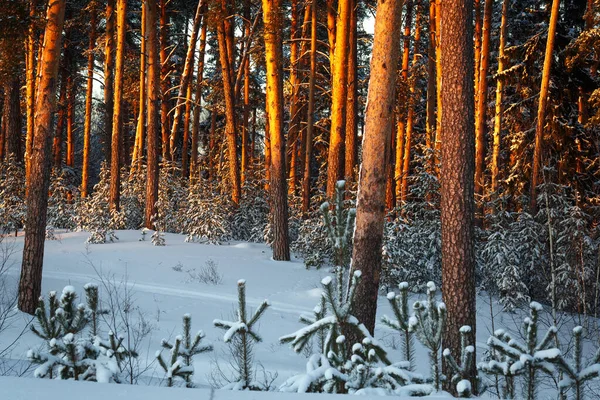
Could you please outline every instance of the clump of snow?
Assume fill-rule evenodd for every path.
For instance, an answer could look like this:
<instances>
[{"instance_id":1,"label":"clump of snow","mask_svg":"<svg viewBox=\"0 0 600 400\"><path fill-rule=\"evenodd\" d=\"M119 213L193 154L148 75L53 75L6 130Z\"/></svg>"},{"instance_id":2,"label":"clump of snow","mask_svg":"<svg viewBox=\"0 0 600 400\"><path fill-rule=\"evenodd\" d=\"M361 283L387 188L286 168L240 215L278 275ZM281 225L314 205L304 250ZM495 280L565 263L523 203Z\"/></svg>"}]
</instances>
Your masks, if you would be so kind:
<instances>
[{"instance_id":1,"label":"clump of snow","mask_svg":"<svg viewBox=\"0 0 600 400\"><path fill-rule=\"evenodd\" d=\"M325 212L325 211L329 210L330 206L328 202L324 202L320 207L321 212Z\"/></svg>"},{"instance_id":2,"label":"clump of snow","mask_svg":"<svg viewBox=\"0 0 600 400\"><path fill-rule=\"evenodd\" d=\"M387 299L390 300L391 300L395 299L396 295L395 292L389 292L387 295Z\"/></svg>"},{"instance_id":3,"label":"clump of snow","mask_svg":"<svg viewBox=\"0 0 600 400\"><path fill-rule=\"evenodd\" d=\"M358 278L360 278L362 276L362 272L360 270L356 270L353 275Z\"/></svg>"},{"instance_id":4,"label":"clump of snow","mask_svg":"<svg viewBox=\"0 0 600 400\"><path fill-rule=\"evenodd\" d=\"M88 283L87 283L82 287L86 290L93 289L97 289L98 287L98 285L94 283L90 282Z\"/></svg>"},{"instance_id":5,"label":"clump of snow","mask_svg":"<svg viewBox=\"0 0 600 400\"><path fill-rule=\"evenodd\" d=\"M463 379L457 383L457 388L456 386L457 391L459 394L463 394L470 393L471 391L471 382L468 380Z\"/></svg>"},{"instance_id":6,"label":"clump of snow","mask_svg":"<svg viewBox=\"0 0 600 400\"><path fill-rule=\"evenodd\" d=\"M428 291L436 291L436 286L434 282L430 281L427 284Z\"/></svg>"},{"instance_id":7,"label":"clump of snow","mask_svg":"<svg viewBox=\"0 0 600 400\"><path fill-rule=\"evenodd\" d=\"M62 293L63 295L74 294L76 293L76 291L74 287L70 285L68 285L64 287Z\"/></svg>"},{"instance_id":8,"label":"clump of snow","mask_svg":"<svg viewBox=\"0 0 600 400\"><path fill-rule=\"evenodd\" d=\"M408 282L402 282L398 285L399 289L403 290L408 289L408 286L409 288Z\"/></svg>"},{"instance_id":9,"label":"clump of snow","mask_svg":"<svg viewBox=\"0 0 600 400\"><path fill-rule=\"evenodd\" d=\"M344 189L345 185L346 185L346 181L344 180L338 180L336 184L336 187L339 189Z\"/></svg>"},{"instance_id":10,"label":"clump of snow","mask_svg":"<svg viewBox=\"0 0 600 400\"><path fill-rule=\"evenodd\" d=\"M331 284L332 280L333 279L329 276L326 277L321 280L321 284L325 286L327 286Z\"/></svg>"},{"instance_id":11,"label":"clump of snow","mask_svg":"<svg viewBox=\"0 0 600 400\"><path fill-rule=\"evenodd\" d=\"M539 303L534 301L530 303L530 308L533 310L538 311L542 311L543 309L542 305Z\"/></svg>"},{"instance_id":12,"label":"clump of snow","mask_svg":"<svg viewBox=\"0 0 600 400\"><path fill-rule=\"evenodd\" d=\"M346 339L344 335L341 335L336 338L336 343L340 344L344 343Z\"/></svg>"},{"instance_id":13,"label":"clump of snow","mask_svg":"<svg viewBox=\"0 0 600 400\"><path fill-rule=\"evenodd\" d=\"M245 285L246 281L245 279L239 279L237 282L238 286Z\"/></svg>"},{"instance_id":14,"label":"clump of snow","mask_svg":"<svg viewBox=\"0 0 600 400\"><path fill-rule=\"evenodd\" d=\"M466 325L460 328L460 332L463 333L470 333L472 330L470 326Z\"/></svg>"},{"instance_id":15,"label":"clump of snow","mask_svg":"<svg viewBox=\"0 0 600 400\"><path fill-rule=\"evenodd\" d=\"M444 348L443 355L445 357L447 357L451 355L451 353L450 349L446 348L445 350Z\"/></svg>"},{"instance_id":16,"label":"clump of snow","mask_svg":"<svg viewBox=\"0 0 600 400\"><path fill-rule=\"evenodd\" d=\"M575 326L577 327L573 328L573 333L576 334L581 334L583 331L583 327L581 326Z\"/></svg>"}]
</instances>

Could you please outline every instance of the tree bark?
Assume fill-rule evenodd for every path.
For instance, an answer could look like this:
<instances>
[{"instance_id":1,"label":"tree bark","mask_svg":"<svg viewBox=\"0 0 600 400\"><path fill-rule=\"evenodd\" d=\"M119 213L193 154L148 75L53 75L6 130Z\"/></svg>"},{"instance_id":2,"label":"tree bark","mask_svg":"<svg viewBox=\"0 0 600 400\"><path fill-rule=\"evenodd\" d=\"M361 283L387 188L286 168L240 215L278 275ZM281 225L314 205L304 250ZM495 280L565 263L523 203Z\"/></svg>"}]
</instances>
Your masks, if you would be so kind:
<instances>
[{"instance_id":1,"label":"tree bark","mask_svg":"<svg viewBox=\"0 0 600 400\"><path fill-rule=\"evenodd\" d=\"M64 57L68 60L67 69L67 75L66 88L67 94L66 103L66 150L65 165L72 168L74 167L74 118L75 96L74 89L75 91L75 84L74 80L75 70L74 55L70 54ZM71 53L72 51L71 43L68 43L68 52Z\"/></svg>"},{"instance_id":2,"label":"tree bark","mask_svg":"<svg viewBox=\"0 0 600 400\"><path fill-rule=\"evenodd\" d=\"M288 211L286 181L285 154L285 140L283 130L283 72L282 61L283 57L282 40L282 13L281 0L263 0L263 13L267 84L266 89L266 107L268 111L268 121L270 136L271 158L271 182L270 186L271 198L271 220L273 232L273 260L290 261L288 222Z\"/></svg>"},{"instance_id":3,"label":"tree bark","mask_svg":"<svg viewBox=\"0 0 600 400\"><path fill-rule=\"evenodd\" d=\"M558 16L560 4L560 0L553 0L550 18L546 48L538 106L535 142L530 183L530 213L534 215L537 208L537 189L541 166L541 156L543 145L543 138L545 123L545 115L548 98L551 69Z\"/></svg>"},{"instance_id":4,"label":"tree bark","mask_svg":"<svg viewBox=\"0 0 600 400\"><path fill-rule=\"evenodd\" d=\"M13 155L17 160L21 160L23 156L21 149L21 133L22 129L20 105L20 82L18 74L15 74L15 76L4 84L4 116L3 116L5 135L5 148L6 156Z\"/></svg>"},{"instance_id":5,"label":"tree bark","mask_svg":"<svg viewBox=\"0 0 600 400\"><path fill-rule=\"evenodd\" d=\"M298 45L298 4L297 0L292 0L291 21L290 65L290 71L289 80L291 88L290 109L290 122L288 130L288 140L286 153L289 155L289 187L288 189L290 194L295 194L296 190L297 176L297 169L298 165L297 158L298 153L297 149L297 145L300 133L300 129L299 90L300 80L298 76L299 50Z\"/></svg>"},{"instance_id":6,"label":"tree bark","mask_svg":"<svg viewBox=\"0 0 600 400\"><path fill-rule=\"evenodd\" d=\"M368 95L371 100L367 102L365 131L363 135L363 159L360 172L352 261L352 269L362 271L362 278L356 292L355 315L373 334L375 325L377 298L379 285L382 255L381 246L383 238L385 194L385 161L382 155L389 151L389 142L392 134L395 82L395 76L399 59L402 0L378 0L377 6Z\"/></svg>"},{"instance_id":7,"label":"tree bark","mask_svg":"<svg viewBox=\"0 0 600 400\"><path fill-rule=\"evenodd\" d=\"M123 85L124 63L126 24L127 0L117 0L117 37L115 63L114 106L112 125L111 160L110 189L110 209L119 211L120 206L120 166L121 168L120 150L122 138L123 112Z\"/></svg>"},{"instance_id":8,"label":"tree bark","mask_svg":"<svg viewBox=\"0 0 600 400\"><path fill-rule=\"evenodd\" d=\"M27 198L27 206L26 229L19 289L18 308L22 311L33 315L38 305L41 289L47 209L50 169L50 158L51 139L50 130L52 122L52 115L56 102L55 96L65 9L65 0L57 0L49 3L47 14L43 48L40 59L40 74L36 92L35 117L34 125L35 129L31 165L31 173Z\"/></svg>"},{"instance_id":9,"label":"tree bark","mask_svg":"<svg viewBox=\"0 0 600 400\"><path fill-rule=\"evenodd\" d=\"M156 214L156 203L158 199L159 169L160 119L160 108L159 104L161 96L160 82L161 76L161 67L159 55L160 49L159 39L157 26L158 14L158 9L157 0L146 0L144 4L146 21L147 75L147 85L146 89L147 99L147 126L146 130L147 144L147 169L146 192L145 215L145 226L148 228L154 228L154 217Z\"/></svg>"},{"instance_id":10,"label":"tree bark","mask_svg":"<svg viewBox=\"0 0 600 400\"><path fill-rule=\"evenodd\" d=\"M508 0L503 0L502 9L499 41L497 82L496 91L494 127L493 142L493 148L491 166L491 191L493 195L497 194L498 187L499 165L499 161L501 141L502 121L502 115L504 111L503 102L503 97L504 83L501 75L504 70L505 58L505 51L507 27L507 22Z\"/></svg>"},{"instance_id":11,"label":"tree bark","mask_svg":"<svg viewBox=\"0 0 600 400\"><path fill-rule=\"evenodd\" d=\"M344 176L346 181L350 182L355 181L355 168L357 164L358 154L357 138L358 116L358 77L357 73L358 55L357 46L358 42L357 25L357 9L358 7L357 0L350 0L351 9L349 35L349 51L348 58L347 87L346 117L345 132L345 169Z\"/></svg>"},{"instance_id":12,"label":"tree bark","mask_svg":"<svg viewBox=\"0 0 600 400\"><path fill-rule=\"evenodd\" d=\"M327 196L331 199L334 197L336 184L339 179L343 178L344 170L344 152L347 88L348 56L348 35L350 24L350 19L351 9L349 1L340 1L338 5L338 14L336 24L336 43L334 55L332 88L331 126L329 144L328 161Z\"/></svg>"},{"instance_id":13,"label":"tree bark","mask_svg":"<svg viewBox=\"0 0 600 400\"><path fill-rule=\"evenodd\" d=\"M468 324L472 329L472 341L475 337L476 310L474 240L474 96L473 64L474 60L472 39L473 35L472 19L473 15L473 0L444 0L441 40L442 58L441 71L444 77L444 89L441 96L443 111L441 126L444 138L442 142L441 195L442 249L442 274L443 298L447 308L447 320L443 340L444 347L450 350L455 359L459 359L461 353L460 328ZM474 364L468 375L473 379L476 373ZM452 373L444 362L444 372L448 377ZM455 388L447 382L445 389L454 392Z\"/></svg>"},{"instance_id":14,"label":"tree bark","mask_svg":"<svg viewBox=\"0 0 600 400\"><path fill-rule=\"evenodd\" d=\"M198 171L198 150L200 114L201 113L203 77L205 52L206 46L207 25L206 18L203 18L201 27L199 51L199 58L197 72L197 78L195 94L195 103L193 111L193 119L192 128L191 147L190 174L190 181L195 183Z\"/></svg>"},{"instance_id":15,"label":"tree bark","mask_svg":"<svg viewBox=\"0 0 600 400\"><path fill-rule=\"evenodd\" d=\"M146 89L147 48L146 41L146 25L147 21L146 12L146 8L142 3L141 18L140 56L139 99L139 110L136 128L136 134L131 166L131 172L141 171L143 162L144 136L146 128L146 100L147 96Z\"/></svg>"},{"instance_id":16,"label":"tree bark","mask_svg":"<svg viewBox=\"0 0 600 400\"><path fill-rule=\"evenodd\" d=\"M115 58L114 60L115 44L114 38L115 30L115 0L107 0L106 10L105 47L104 80L104 92L105 132L103 140L105 158L110 165L111 161L111 137L113 129L114 91L114 68Z\"/></svg>"},{"instance_id":17,"label":"tree bark","mask_svg":"<svg viewBox=\"0 0 600 400\"><path fill-rule=\"evenodd\" d=\"M428 78L427 83L426 106L426 133L425 140L426 149L429 151L428 158L430 166L428 171L433 172L435 160L434 153L434 147L436 123L435 111L436 105L436 54L435 50L436 32L436 26L435 22L436 18L436 9L434 0L430 0L429 17L429 32L428 55L427 74Z\"/></svg>"},{"instance_id":18,"label":"tree bark","mask_svg":"<svg viewBox=\"0 0 600 400\"><path fill-rule=\"evenodd\" d=\"M36 16L37 0L30 0L29 4L30 6L29 15L30 19L27 34L26 45L27 49L26 56L26 106L27 130L25 144L25 156L26 178L26 182L29 182L31 163L31 158L33 142L34 128L34 122L35 84L36 78L35 74L36 70Z\"/></svg>"},{"instance_id":19,"label":"tree bark","mask_svg":"<svg viewBox=\"0 0 600 400\"><path fill-rule=\"evenodd\" d=\"M82 172L81 197L86 198L88 194L89 168L90 152L91 129L93 84L94 74L94 51L96 43L96 7L94 2L90 6L90 27L88 53L87 80L85 110L84 126Z\"/></svg>"},{"instance_id":20,"label":"tree bark","mask_svg":"<svg viewBox=\"0 0 600 400\"><path fill-rule=\"evenodd\" d=\"M314 123L314 92L315 86L316 64L317 16L317 8L316 1L313 0L311 7L311 37L310 60L309 90L308 99L306 138L306 144L303 181L302 196L302 210L304 214L308 213L310 207L311 169L312 147Z\"/></svg>"},{"instance_id":21,"label":"tree bark","mask_svg":"<svg viewBox=\"0 0 600 400\"><path fill-rule=\"evenodd\" d=\"M167 13L167 6L169 2L166 0L160 0L160 52L161 74L160 82L161 88L161 120L162 152L163 160L169 160L170 155L169 142L169 113L170 103L169 99L170 81L171 64L168 58L168 50L169 23Z\"/></svg>"}]
</instances>

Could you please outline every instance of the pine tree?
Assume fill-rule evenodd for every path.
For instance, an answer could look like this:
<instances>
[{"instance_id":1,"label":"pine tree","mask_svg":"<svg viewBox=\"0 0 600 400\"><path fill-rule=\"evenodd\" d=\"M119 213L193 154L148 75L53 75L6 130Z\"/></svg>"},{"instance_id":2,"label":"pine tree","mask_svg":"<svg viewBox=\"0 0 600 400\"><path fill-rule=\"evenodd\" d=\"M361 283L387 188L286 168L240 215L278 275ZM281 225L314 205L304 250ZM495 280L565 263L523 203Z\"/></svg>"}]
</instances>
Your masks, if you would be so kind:
<instances>
[{"instance_id":1,"label":"pine tree","mask_svg":"<svg viewBox=\"0 0 600 400\"><path fill-rule=\"evenodd\" d=\"M393 292L388 293L387 298L394 312L395 320L393 320L386 316L383 317L381 321L390 328L399 332L402 337L402 350L404 359L409 363L409 369L413 370L415 365L414 335L410 328L410 319L408 301L408 282L403 282L398 285L400 291L399 295Z\"/></svg>"}]
</instances>

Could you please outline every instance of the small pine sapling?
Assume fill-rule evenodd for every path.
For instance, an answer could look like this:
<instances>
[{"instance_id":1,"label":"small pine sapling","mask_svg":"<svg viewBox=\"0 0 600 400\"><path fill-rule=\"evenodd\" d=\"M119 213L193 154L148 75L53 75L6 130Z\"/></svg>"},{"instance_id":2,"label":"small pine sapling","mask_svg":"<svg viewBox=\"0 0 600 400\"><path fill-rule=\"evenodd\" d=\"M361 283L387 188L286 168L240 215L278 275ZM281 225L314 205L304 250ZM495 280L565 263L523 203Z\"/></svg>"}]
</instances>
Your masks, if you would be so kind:
<instances>
[{"instance_id":1,"label":"small pine sapling","mask_svg":"<svg viewBox=\"0 0 600 400\"><path fill-rule=\"evenodd\" d=\"M183 335L176 336L174 344L169 343L166 339L162 339L162 348L170 350L171 355L168 366L166 360L163 359L160 351L157 352L156 357L158 362L167 374L167 384L169 387L173 386L173 381L175 377L181 377L186 383L186 387L191 388L193 384L191 377L194 373L193 362L193 357L198 354L208 352L213 350L212 344L201 344L201 340L205 337L204 331L198 331L192 340L191 333L191 315L186 313L183 317Z\"/></svg>"},{"instance_id":2,"label":"small pine sapling","mask_svg":"<svg viewBox=\"0 0 600 400\"><path fill-rule=\"evenodd\" d=\"M301 315L299 319L302 323L308 326L314 324L325 317L327 312L326 297L325 293L322 293L320 298L321 300L319 304L313 308L313 315ZM319 349L323 349L325 341L325 331L324 327L317 330L316 336Z\"/></svg>"},{"instance_id":3,"label":"small pine sapling","mask_svg":"<svg viewBox=\"0 0 600 400\"><path fill-rule=\"evenodd\" d=\"M472 388L470 372L475 363L475 350L474 346L468 344L470 335L472 331L470 326L464 326L460 328L461 344L461 352L460 365L452 355L449 349L444 349L443 354L444 358L453 374L451 382L456 388L459 397L464 398L468 398L474 395L477 396L481 391L479 387L479 378L477 378L477 387Z\"/></svg>"},{"instance_id":4,"label":"small pine sapling","mask_svg":"<svg viewBox=\"0 0 600 400\"><path fill-rule=\"evenodd\" d=\"M251 348L253 343L261 342L262 338L258 334L254 328L256 324L269 306L268 300L264 300L259 306L252 317L248 319L248 314L246 308L245 280L239 280L237 285L238 287L238 300L237 321L228 321L216 319L213 322L214 326L226 330L223 339L225 343L230 343L234 340L240 340L233 345L239 345L239 351L236 351L239 376L235 380L232 385L229 385L225 388L237 390L262 390L263 388L257 383L252 381L253 375L252 366L253 360Z\"/></svg>"},{"instance_id":5,"label":"small pine sapling","mask_svg":"<svg viewBox=\"0 0 600 400\"><path fill-rule=\"evenodd\" d=\"M30 327L33 333L42 339L48 341L62 337L62 327L56 319L56 312L60 307L56 291L50 291L48 297L48 306L46 309L46 303L42 295L39 299L38 307L35 312L35 316L38 324L37 328L33 323Z\"/></svg>"},{"instance_id":6,"label":"small pine sapling","mask_svg":"<svg viewBox=\"0 0 600 400\"><path fill-rule=\"evenodd\" d=\"M436 301L436 296L437 288L433 282L428 282L427 287L427 292L428 300L424 302L415 302L413 306L414 313L409 320L409 330L414 333L419 341L428 349L431 369L431 375L433 380L434 388L439 391L441 384L440 361L439 355L441 344L442 334L445 328L446 314L446 307L444 303Z\"/></svg>"},{"instance_id":7,"label":"small pine sapling","mask_svg":"<svg viewBox=\"0 0 600 400\"><path fill-rule=\"evenodd\" d=\"M551 375L555 370L552 364L556 362L562 354L559 349L552 347L558 329L553 326L549 328L540 342L538 338L538 325L539 313L543 307L537 302L531 302L530 307L530 316L524 320L524 331L527 343L522 343L515 339L508 333L502 330L498 330L488 340L487 345L512 362L508 369L511 376L523 375L525 382L525 391L521 398L532 400L536 398L538 382L537 375L541 371ZM508 361L503 364L492 360L487 367L492 373L502 373L506 368Z\"/></svg>"},{"instance_id":8,"label":"small pine sapling","mask_svg":"<svg viewBox=\"0 0 600 400\"><path fill-rule=\"evenodd\" d=\"M584 400L584 386L587 381L600 377L600 347L586 367L583 366L582 336L583 330L582 326L578 326L573 329L574 346L572 358L570 362L564 359L562 355L555 360L555 365L564 373L563 378L559 383L559 387L561 392L561 397L566 398L566 393L571 389L575 400Z\"/></svg>"},{"instance_id":9,"label":"small pine sapling","mask_svg":"<svg viewBox=\"0 0 600 400\"><path fill-rule=\"evenodd\" d=\"M336 183L335 207L334 214L330 210L330 205L327 201L321 205L320 209L323 215L324 221L328 236L333 248L335 266L345 268L349 267L350 258L352 250L352 240L356 215L356 208L349 208L346 212L344 205L345 181L341 180Z\"/></svg>"},{"instance_id":10,"label":"small pine sapling","mask_svg":"<svg viewBox=\"0 0 600 400\"><path fill-rule=\"evenodd\" d=\"M149 229L147 228L143 228L141 231L141 238L140 236L139 241L146 241L146 237L149 231Z\"/></svg>"},{"instance_id":11,"label":"small pine sapling","mask_svg":"<svg viewBox=\"0 0 600 400\"><path fill-rule=\"evenodd\" d=\"M164 233L161 231L157 229L152 235L151 237L151 241L154 246L165 246L165 242Z\"/></svg>"},{"instance_id":12,"label":"small pine sapling","mask_svg":"<svg viewBox=\"0 0 600 400\"><path fill-rule=\"evenodd\" d=\"M409 363L409 370L413 370L415 363L414 336L413 332L411 332L409 323L408 290L408 282L403 282L398 285L400 292L398 295L393 292L388 293L387 298L392 308L396 319L393 320L386 316L383 316L382 323L394 330L398 331L402 337L402 350L404 359Z\"/></svg>"},{"instance_id":13,"label":"small pine sapling","mask_svg":"<svg viewBox=\"0 0 600 400\"><path fill-rule=\"evenodd\" d=\"M515 399L515 376L510 368L514 363L513 359L492 350L487 353L492 355L491 360L482 362L478 364L478 370L490 375L500 376L504 379L503 384L498 386L498 396L502 399ZM511 339L505 335L504 330L500 329L494 333L494 336L500 340L504 341L505 345L508 345L508 343Z\"/></svg>"},{"instance_id":14,"label":"small pine sapling","mask_svg":"<svg viewBox=\"0 0 600 400\"><path fill-rule=\"evenodd\" d=\"M117 336L114 332L110 331L108 333L108 340L103 340L97 335L94 340L94 345L100 350L101 354L105 355L109 360L113 361L117 368L114 368L115 372L115 380L120 384L120 380L117 376L117 371L120 372L123 370L123 365L129 358L138 358L138 352L127 349L123 344L125 338L122 336Z\"/></svg>"}]
</instances>

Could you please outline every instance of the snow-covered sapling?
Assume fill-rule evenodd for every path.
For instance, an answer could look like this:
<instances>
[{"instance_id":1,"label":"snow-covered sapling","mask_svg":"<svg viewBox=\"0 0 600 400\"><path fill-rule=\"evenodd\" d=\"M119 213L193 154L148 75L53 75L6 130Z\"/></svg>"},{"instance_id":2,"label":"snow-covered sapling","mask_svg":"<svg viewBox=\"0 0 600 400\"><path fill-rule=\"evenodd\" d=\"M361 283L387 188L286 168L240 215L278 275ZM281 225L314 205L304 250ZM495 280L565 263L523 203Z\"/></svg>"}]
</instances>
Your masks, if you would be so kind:
<instances>
[{"instance_id":1,"label":"snow-covered sapling","mask_svg":"<svg viewBox=\"0 0 600 400\"><path fill-rule=\"evenodd\" d=\"M151 241L154 246L165 246L165 242L164 233L161 231L157 229L152 235L151 237Z\"/></svg>"},{"instance_id":2,"label":"snow-covered sapling","mask_svg":"<svg viewBox=\"0 0 600 400\"><path fill-rule=\"evenodd\" d=\"M402 337L402 349L404 360L409 361L409 369L413 370L415 362L414 340L414 336L410 329L409 323L408 290L408 282L403 282L398 285L400 291L399 295L393 292L388 293L387 298L394 312L395 320L390 319L389 317L384 315L381 322L383 323L392 329L398 331Z\"/></svg>"},{"instance_id":3,"label":"snow-covered sapling","mask_svg":"<svg viewBox=\"0 0 600 400\"><path fill-rule=\"evenodd\" d=\"M140 236L139 241L145 241L146 239L147 233L148 235L149 229L147 228L143 228L141 231L141 238Z\"/></svg>"},{"instance_id":4,"label":"snow-covered sapling","mask_svg":"<svg viewBox=\"0 0 600 400\"><path fill-rule=\"evenodd\" d=\"M428 282L427 287L427 292L428 300L424 302L416 301L413 306L414 313L409 320L409 330L414 333L419 341L428 349L433 383L436 390L440 389L441 382L440 363L440 358L439 354L441 345L442 334L445 328L446 314L446 305L442 302L437 302L436 297L437 288L433 282Z\"/></svg>"},{"instance_id":5,"label":"snow-covered sapling","mask_svg":"<svg viewBox=\"0 0 600 400\"><path fill-rule=\"evenodd\" d=\"M352 239L356 214L356 208L344 209L344 204L345 181L341 180L336 183L335 206L333 215L330 210L330 205L327 201L321 205L320 209L323 215L325 226L333 248L335 266L346 268L348 267L352 250Z\"/></svg>"},{"instance_id":6,"label":"snow-covered sapling","mask_svg":"<svg viewBox=\"0 0 600 400\"><path fill-rule=\"evenodd\" d=\"M206 336L202 331L198 331L192 340L191 333L191 315L186 313L183 317L183 335L178 335L175 339L174 345L170 343L165 339L162 340L162 347L169 350L171 356L169 360L164 360L160 351L156 352L156 357L159 363L167 375L167 385L171 388L175 377L179 377L185 380L187 387L193 387L191 376L194 372L193 363L193 356L213 350L212 344L201 344L201 340Z\"/></svg>"},{"instance_id":7,"label":"snow-covered sapling","mask_svg":"<svg viewBox=\"0 0 600 400\"><path fill-rule=\"evenodd\" d=\"M226 330L223 339L225 343L230 343L234 340L240 340L234 345L239 345L239 351L236 351L238 369L239 375L236 380L232 385L228 385L228 388L242 390L246 389L255 390L261 390L260 385L252 381L253 374L251 369L253 364L251 347L254 342L261 342L262 338L258 334L254 328L256 324L269 306L268 300L264 300L258 307L253 316L249 317L246 308L245 280L239 280L237 285L238 287L238 300L237 321L228 321L216 319L212 322L215 326Z\"/></svg>"},{"instance_id":8,"label":"snow-covered sapling","mask_svg":"<svg viewBox=\"0 0 600 400\"><path fill-rule=\"evenodd\" d=\"M456 387L457 393L461 398L467 398L480 393L478 385L473 389L471 382L471 373L472 369L475 364L475 350L474 346L469 344L469 337L472 331L470 326L464 326L460 328L461 344L461 350L460 365L452 355L450 349L446 348L443 352L444 358L453 374L450 382Z\"/></svg>"},{"instance_id":9,"label":"snow-covered sapling","mask_svg":"<svg viewBox=\"0 0 600 400\"><path fill-rule=\"evenodd\" d=\"M564 373L563 378L558 384L563 397L571 389L574 395L573 399L578 400L584 399L584 385L587 381L600 377L600 347L586 366L584 367L582 346L583 348L582 337L583 329L580 325L573 329L574 346L572 358L569 363L562 355L555 359L555 364Z\"/></svg>"},{"instance_id":10,"label":"snow-covered sapling","mask_svg":"<svg viewBox=\"0 0 600 400\"><path fill-rule=\"evenodd\" d=\"M526 384L525 391L521 397L528 400L535 400L538 380L537 375L539 371L551 374L555 371L552 363L557 362L561 354L560 350L552 346L557 332L556 326L550 327L542 339L538 341L538 324L539 314L543 307L538 302L531 302L530 307L530 316L524 320L524 328L526 343L522 343L515 339L508 333L502 330L498 330L488 340L488 345L508 360L504 362L491 361L488 365L488 370L493 373L500 374L507 370L511 376L523 375ZM513 364L508 367L509 361Z\"/></svg>"},{"instance_id":11,"label":"snow-covered sapling","mask_svg":"<svg viewBox=\"0 0 600 400\"><path fill-rule=\"evenodd\" d=\"M478 364L478 370L491 375L502 376L504 380L504 383L498 387L499 392L498 394L501 399L515 399L515 376L511 370L511 367L514 362L513 359L502 354L492 350L490 353L492 354L492 359ZM500 340L504 341L506 345L512 339L506 336L504 330L499 329L493 334Z\"/></svg>"}]
</instances>

